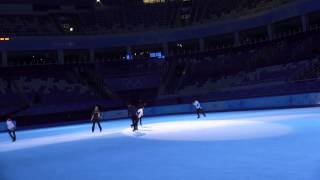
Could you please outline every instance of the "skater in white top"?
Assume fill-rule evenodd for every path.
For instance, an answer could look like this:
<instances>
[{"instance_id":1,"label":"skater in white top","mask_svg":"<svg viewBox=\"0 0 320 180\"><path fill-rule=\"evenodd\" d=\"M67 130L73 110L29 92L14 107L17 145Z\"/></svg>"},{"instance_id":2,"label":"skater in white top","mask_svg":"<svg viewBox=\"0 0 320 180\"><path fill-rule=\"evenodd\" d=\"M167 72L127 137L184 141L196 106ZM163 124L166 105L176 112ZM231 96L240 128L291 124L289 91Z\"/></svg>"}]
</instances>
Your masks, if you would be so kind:
<instances>
[{"instance_id":1,"label":"skater in white top","mask_svg":"<svg viewBox=\"0 0 320 180\"><path fill-rule=\"evenodd\" d=\"M196 112L198 116L197 118L200 118L200 112L205 118L206 116L206 115L201 106L198 100L194 100L193 103L194 107L195 105L196 111Z\"/></svg>"},{"instance_id":2,"label":"skater in white top","mask_svg":"<svg viewBox=\"0 0 320 180\"><path fill-rule=\"evenodd\" d=\"M137 116L139 120L140 124L141 127L142 125L142 118L144 114L144 107L140 107L137 111Z\"/></svg>"},{"instance_id":3,"label":"skater in white top","mask_svg":"<svg viewBox=\"0 0 320 180\"><path fill-rule=\"evenodd\" d=\"M11 138L13 143L14 142L16 141L16 133L15 135L16 127L16 123L12 118L8 117L6 122L9 135Z\"/></svg>"}]
</instances>

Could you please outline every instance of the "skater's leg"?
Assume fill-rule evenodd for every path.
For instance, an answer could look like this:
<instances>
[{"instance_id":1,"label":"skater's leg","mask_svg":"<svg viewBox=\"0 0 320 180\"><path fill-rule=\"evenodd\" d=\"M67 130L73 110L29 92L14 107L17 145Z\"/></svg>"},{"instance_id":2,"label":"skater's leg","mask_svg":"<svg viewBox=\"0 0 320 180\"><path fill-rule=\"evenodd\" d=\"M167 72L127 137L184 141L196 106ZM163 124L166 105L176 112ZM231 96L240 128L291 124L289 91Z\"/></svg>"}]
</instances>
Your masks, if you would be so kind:
<instances>
[{"instance_id":1,"label":"skater's leg","mask_svg":"<svg viewBox=\"0 0 320 180\"><path fill-rule=\"evenodd\" d=\"M142 116L139 120L140 124L141 127L142 125Z\"/></svg>"},{"instance_id":2,"label":"skater's leg","mask_svg":"<svg viewBox=\"0 0 320 180\"><path fill-rule=\"evenodd\" d=\"M132 121L131 128L135 127L134 126L134 121L135 121L133 116L132 115L131 120Z\"/></svg>"},{"instance_id":3,"label":"skater's leg","mask_svg":"<svg viewBox=\"0 0 320 180\"><path fill-rule=\"evenodd\" d=\"M13 141L16 141L16 135L15 130L12 131L13 137Z\"/></svg>"},{"instance_id":4,"label":"skater's leg","mask_svg":"<svg viewBox=\"0 0 320 180\"><path fill-rule=\"evenodd\" d=\"M134 118L134 125L133 123L134 128L133 131L139 130L138 129L138 124L139 118L135 117L137 118Z\"/></svg>"},{"instance_id":5,"label":"skater's leg","mask_svg":"<svg viewBox=\"0 0 320 180\"><path fill-rule=\"evenodd\" d=\"M101 133L102 129L101 125L99 121L97 121L98 126L100 130Z\"/></svg>"},{"instance_id":6,"label":"skater's leg","mask_svg":"<svg viewBox=\"0 0 320 180\"><path fill-rule=\"evenodd\" d=\"M93 119L92 126L92 132L94 132L95 128L96 121L94 120Z\"/></svg>"},{"instance_id":7,"label":"skater's leg","mask_svg":"<svg viewBox=\"0 0 320 180\"><path fill-rule=\"evenodd\" d=\"M200 118L200 109L197 109L196 112L198 116L197 118Z\"/></svg>"},{"instance_id":8,"label":"skater's leg","mask_svg":"<svg viewBox=\"0 0 320 180\"><path fill-rule=\"evenodd\" d=\"M8 130L8 133L12 141L14 140L14 138L11 132L11 130Z\"/></svg>"},{"instance_id":9,"label":"skater's leg","mask_svg":"<svg viewBox=\"0 0 320 180\"><path fill-rule=\"evenodd\" d=\"M202 113L205 118L206 116L206 115L204 111L202 110L204 109L201 109L201 113Z\"/></svg>"},{"instance_id":10,"label":"skater's leg","mask_svg":"<svg viewBox=\"0 0 320 180\"><path fill-rule=\"evenodd\" d=\"M139 128L137 128L138 124L136 121L133 126L133 131L135 131Z\"/></svg>"}]
</instances>

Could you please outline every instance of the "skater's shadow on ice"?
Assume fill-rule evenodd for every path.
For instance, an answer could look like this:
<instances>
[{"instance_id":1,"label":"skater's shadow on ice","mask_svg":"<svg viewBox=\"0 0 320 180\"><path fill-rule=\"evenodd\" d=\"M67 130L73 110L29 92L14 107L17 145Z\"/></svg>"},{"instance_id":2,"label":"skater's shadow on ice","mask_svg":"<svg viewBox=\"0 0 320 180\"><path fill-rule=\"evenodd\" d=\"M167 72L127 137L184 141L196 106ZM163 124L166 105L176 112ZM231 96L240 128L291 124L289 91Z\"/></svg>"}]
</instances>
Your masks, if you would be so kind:
<instances>
[{"instance_id":1,"label":"skater's shadow on ice","mask_svg":"<svg viewBox=\"0 0 320 180\"><path fill-rule=\"evenodd\" d=\"M140 126L144 129L150 129L152 127L148 126Z\"/></svg>"},{"instance_id":2,"label":"skater's shadow on ice","mask_svg":"<svg viewBox=\"0 0 320 180\"><path fill-rule=\"evenodd\" d=\"M146 133L140 132L136 132L135 131L134 136L139 137L141 137L146 135Z\"/></svg>"}]
</instances>

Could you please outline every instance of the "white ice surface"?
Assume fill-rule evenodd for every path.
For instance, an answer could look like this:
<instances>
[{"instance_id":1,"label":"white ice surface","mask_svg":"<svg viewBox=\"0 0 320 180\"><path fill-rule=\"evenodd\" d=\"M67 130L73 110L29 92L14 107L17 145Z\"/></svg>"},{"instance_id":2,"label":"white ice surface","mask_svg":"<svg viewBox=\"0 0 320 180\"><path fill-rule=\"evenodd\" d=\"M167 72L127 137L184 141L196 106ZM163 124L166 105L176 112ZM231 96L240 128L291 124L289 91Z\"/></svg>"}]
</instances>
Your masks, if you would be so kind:
<instances>
[{"instance_id":1,"label":"white ice surface","mask_svg":"<svg viewBox=\"0 0 320 180\"><path fill-rule=\"evenodd\" d=\"M209 113L206 118L196 119L196 115L182 115L145 118L143 127L135 134L127 127L130 123L128 119L103 123L103 133L99 132L97 127L96 132L92 134L90 124L41 129L17 132L17 143L11 143L7 133L0 133L0 180L66 180L73 179L80 180L84 179L103 180L140 180L144 179L159 180L244 180L320 180L320 108L305 108L299 109L256 111L220 113Z\"/></svg>"}]
</instances>

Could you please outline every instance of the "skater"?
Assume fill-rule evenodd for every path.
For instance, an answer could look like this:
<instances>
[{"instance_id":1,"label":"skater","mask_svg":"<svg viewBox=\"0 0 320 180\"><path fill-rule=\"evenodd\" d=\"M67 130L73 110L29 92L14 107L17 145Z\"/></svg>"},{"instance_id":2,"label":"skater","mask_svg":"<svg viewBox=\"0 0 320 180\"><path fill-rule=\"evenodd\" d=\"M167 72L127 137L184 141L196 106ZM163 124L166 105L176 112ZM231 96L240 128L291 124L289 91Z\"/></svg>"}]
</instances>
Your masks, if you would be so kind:
<instances>
[{"instance_id":1,"label":"skater","mask_svg":"<svg viewBox=\"0 0 320 180\"><path fill-rule=\"evenodd\" d=\"M137 116L140 123L140 126L142 126L142 118L144 114L144 107L140 107L137 111Z\"/></svg>"},{"instance_id":2,"label":"skater","mask_svg":"<svg viewBox=\"0 0 320 180\"><path fill-rule=\"evenodd\" d=\"M194 107L195 105L196 111L196 112L198 116L197 118L199 119L200 117L200 112L205 118L206 116L206 115L203 110L198 100L194 100L193 103Z\"/></svg>"},{"instance_id":3,"label":"skater","mask_svg":"<svg viewBox=\"0 0 320 180\"><path fill-rule=\"evenodd\" d=\"M16 141L16 132L15 134L16 127L16 123L12 118L8 117L6 122L9 135L11 138L13 143L14 142Z\"/></svg>"},{"instance_id":4,"label":"skater","mask_svg":"<svg viewBox=\"0 0 320 180\"><path fill-rule=\"evenodd\" d=\"M139 103L139 107L137 111L137 115L139 120L140 126L142 126L142 118L144 115L144 108L146 105L146 103L142 100L140 98Z\"/></svg>"},{"instance_id":5,"label":"skater","mask_svg":"<svg viewBox=\"0 0 320 180\"><path fill-rule=\"evenodd\" d=\"M91 119L92 123L92 133L94 132L95 128L95 124L97 123L101 133L102 129L102 127L101 126L100 121L102 118L102 113L101 113L99 105L96 105L94 108L93 112L92 113Z\"/></svg>"},{"instance_id":6,"label":"skater","mask_svg":"<svg viewBox=\"0 0 320 180\"><path fill-rule=\"evenodd\" d=\"M133 128L133 132L134 131L138 130L138 122L139 120L137 116L137 111L136 107L130 104L128 106L128 115L131 119L132 122L131 127Z\"/></svg>"}]
</instances>

